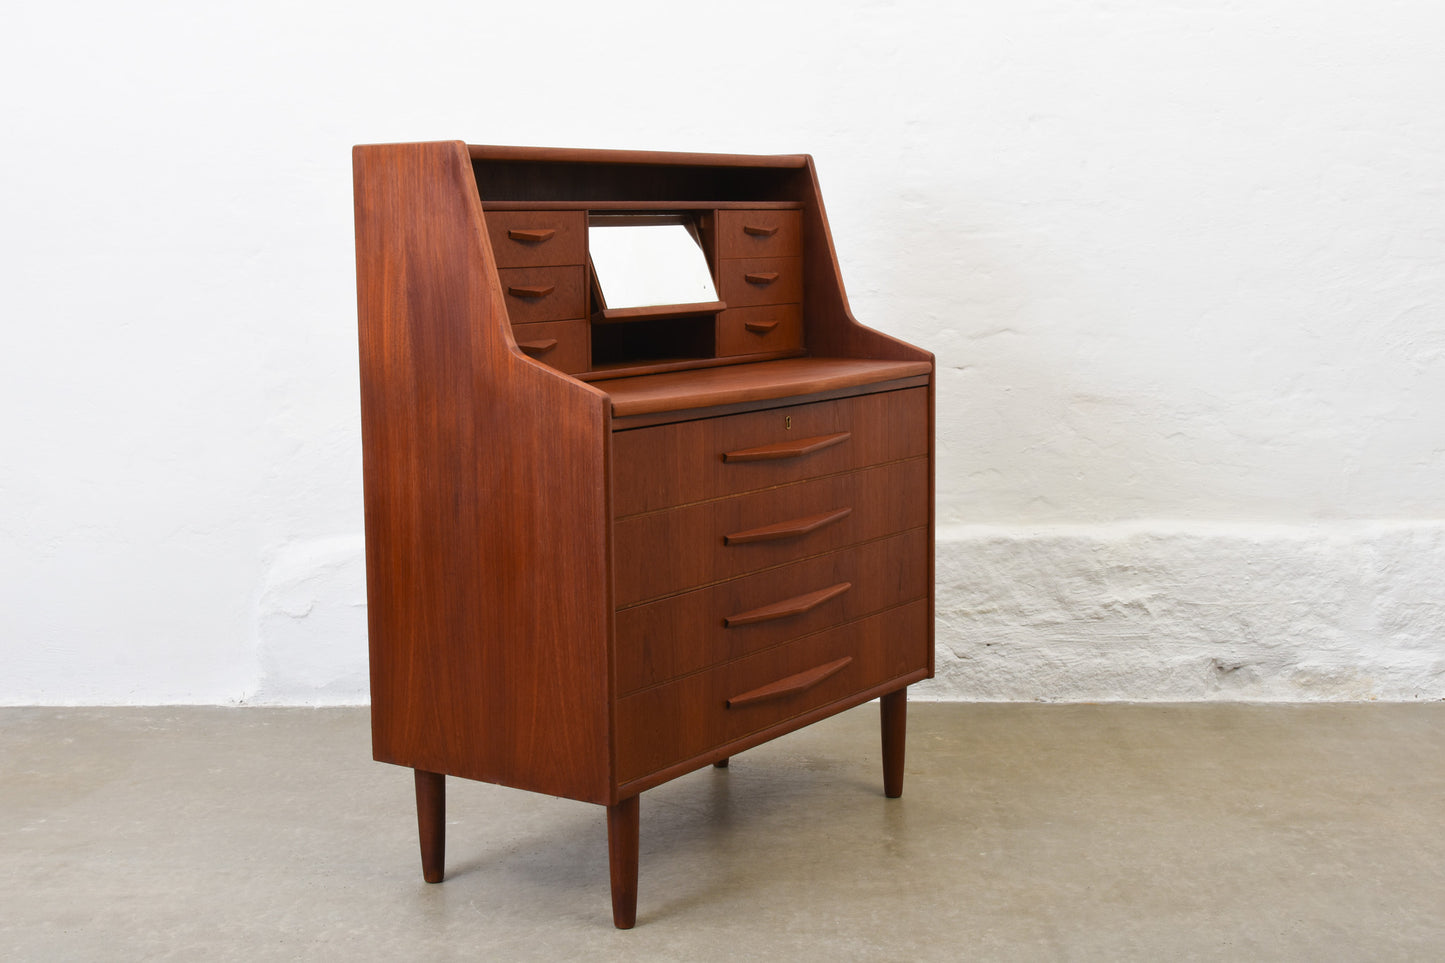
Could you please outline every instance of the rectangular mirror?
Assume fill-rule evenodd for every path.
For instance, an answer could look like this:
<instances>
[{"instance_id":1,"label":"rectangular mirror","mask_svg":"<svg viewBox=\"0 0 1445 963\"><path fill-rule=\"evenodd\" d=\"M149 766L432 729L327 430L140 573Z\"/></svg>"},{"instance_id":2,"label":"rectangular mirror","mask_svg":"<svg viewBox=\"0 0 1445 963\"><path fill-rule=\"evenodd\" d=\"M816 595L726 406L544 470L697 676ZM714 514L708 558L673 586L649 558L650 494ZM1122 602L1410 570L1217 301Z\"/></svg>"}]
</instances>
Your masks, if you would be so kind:
<instances>
[{"instance_id":1,"label":"rectangular mirror","mask_svg":"<svg viewBox=\"0 0 1445 963\"><path fill-rule=\"evenodd\" d=\"M622 311L632 316L644 316L647 308L691 306L696 313L722 309L693 218L683 214L600 214L589 217L589 252L604 315Z\"/></svg>"}]
</instances>

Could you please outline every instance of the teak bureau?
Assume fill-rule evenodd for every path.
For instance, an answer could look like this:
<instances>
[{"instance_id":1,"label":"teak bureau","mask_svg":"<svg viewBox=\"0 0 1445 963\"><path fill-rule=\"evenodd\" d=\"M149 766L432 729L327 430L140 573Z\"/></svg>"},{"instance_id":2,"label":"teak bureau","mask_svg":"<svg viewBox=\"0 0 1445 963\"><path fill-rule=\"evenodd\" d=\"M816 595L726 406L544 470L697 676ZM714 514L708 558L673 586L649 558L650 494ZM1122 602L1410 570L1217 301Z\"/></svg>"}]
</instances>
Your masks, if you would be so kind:
<instances>
[{"instance_id":1,"label":"teak bureau","mask_svg":"<svg viewBox=\"0 0 1445 963\"><path fill-rule=\"evenodd\" d=\"M354 167L373 743L375 759L414 769L424 878L443 878L445 774L605 805L616 926L635 923L640 792L843 710L880 696L885 795L902 793L907 685L933 674L933 355L857 324L848 307L812 162L808 156L748 156L491 147L445 142L355 147ZM611 306L588 248L608 223L680 225L699 247L716 294L705 304Z\"/></svg>"}]
</instances>

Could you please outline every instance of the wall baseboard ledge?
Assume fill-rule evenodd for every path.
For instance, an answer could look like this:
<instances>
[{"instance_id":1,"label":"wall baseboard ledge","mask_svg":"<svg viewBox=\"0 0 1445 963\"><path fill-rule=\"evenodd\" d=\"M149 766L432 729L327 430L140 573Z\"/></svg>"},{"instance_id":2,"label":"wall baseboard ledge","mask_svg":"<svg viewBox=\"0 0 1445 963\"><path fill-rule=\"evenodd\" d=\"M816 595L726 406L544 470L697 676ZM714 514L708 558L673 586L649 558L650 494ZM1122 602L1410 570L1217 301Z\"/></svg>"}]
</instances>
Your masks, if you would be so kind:
<instances>
[{"instance_id":1,"label":"wall baseboard ledge","mask_svg":"<svg viewBox=\"0 0 1445 963\"><path fill-rule=\"evenodd\" d=\"M1423 701L1445 699L1445 520L1322 521L1296 525L1159 520L1090 525L950 525L939 528L937 547L937 678L917 688L920 699L978 701L1125 702L1257 701L1262 702Z\"/></svg>"}]
</instances>

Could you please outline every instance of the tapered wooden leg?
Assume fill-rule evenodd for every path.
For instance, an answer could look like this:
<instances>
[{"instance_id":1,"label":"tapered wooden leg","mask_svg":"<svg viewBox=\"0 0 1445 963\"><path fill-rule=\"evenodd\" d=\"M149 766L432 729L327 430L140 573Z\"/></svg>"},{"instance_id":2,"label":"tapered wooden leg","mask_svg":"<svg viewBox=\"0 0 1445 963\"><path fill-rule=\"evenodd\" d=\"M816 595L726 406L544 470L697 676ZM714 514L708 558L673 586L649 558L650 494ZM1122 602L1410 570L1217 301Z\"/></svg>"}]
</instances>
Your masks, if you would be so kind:
<instances>
[{"instance_id":1,"label":"tapered wooden leg","mask_svg":"<svg viewBox=\"0 0 1445 963\"><path fill-rule=\"evenodd\" d=\"M639 843L639 796L633 796L607 808L607 818L612 906L615 927L628 930L635 925L638 881Z\"/></svg>"},{"instance_id":2,"label":"tapered wooden leg","mask_svg":"<svg viewBox=\"0 0 1445 963\"><path fill-rule=\"evenodd\" d=\"M724 769L728 768L730 760L729 758L724 758L714 763L714 767L720 769Z\"/></svg>"},{"instance_id":3,"label":"tapered wooden leg","mask_svg":"<svg viewBox=\"0 0 1445 963\"><path fill-rule=\"evenodd\" d=\"M429 883L440 883L444 876L445 826L445 778L443 774L416 769L414 774L420 845L424 879Z\"/></svg>"},{"instance_id":4,"label":"tapered wooden leg","mask_svg":"<svg viewBox=\"0 0 1445 963\"><path fill-rule=\"evenodd\" d=\"M907 700L907 688L882 696L880 702L881 735L885 796L889 798L898 798L902 795L904 771Z\"/></svg>"}]
</instances>

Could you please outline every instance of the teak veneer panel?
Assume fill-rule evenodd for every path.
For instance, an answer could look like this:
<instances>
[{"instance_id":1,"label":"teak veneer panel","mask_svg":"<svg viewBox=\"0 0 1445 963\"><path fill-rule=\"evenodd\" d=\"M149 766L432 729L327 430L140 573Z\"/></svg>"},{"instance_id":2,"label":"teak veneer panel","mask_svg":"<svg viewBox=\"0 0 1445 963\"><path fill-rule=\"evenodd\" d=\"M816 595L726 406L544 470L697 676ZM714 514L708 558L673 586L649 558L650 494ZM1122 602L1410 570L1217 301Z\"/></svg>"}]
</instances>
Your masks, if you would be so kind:
<instances>
[{"instance_id":1,"label":"teak veneer panel","mask_svg":"<svg viewBox=\"0 0 1445 963\"><path fill-rule=\"evenodd\" d=\"M609 768L609 692L595 683L609 675L608 494L606 489L609 407L603 393L524 358L507 340L501 290L477 266L493 263L466 152L460 144L362 146L354 150L364 492L373 746L377 760L595 802L610 802L614 791ZM538 592L538 585L566 586L565 593Z\"/></svg>"}]
</instances>

